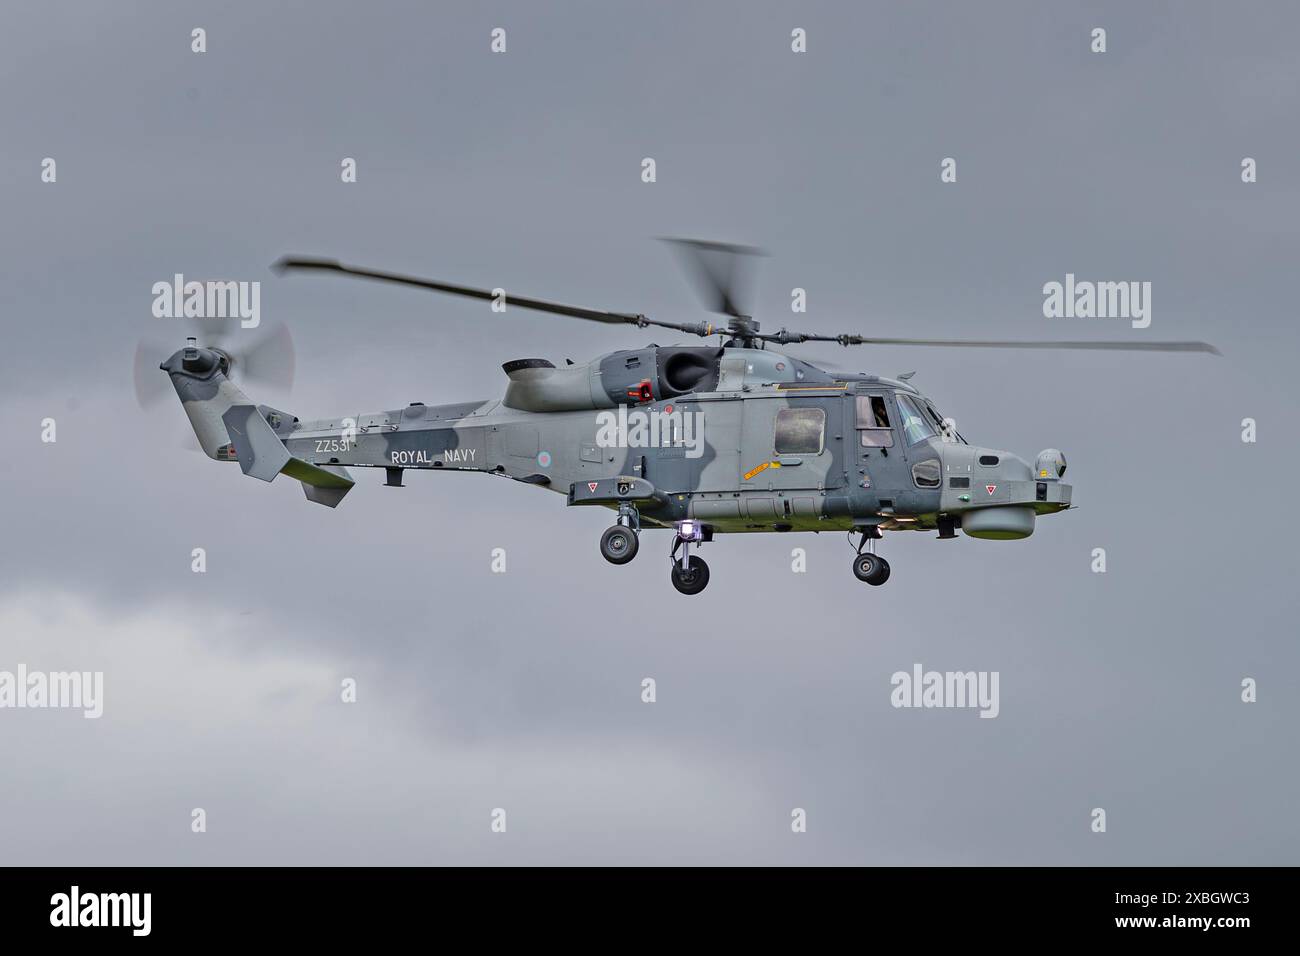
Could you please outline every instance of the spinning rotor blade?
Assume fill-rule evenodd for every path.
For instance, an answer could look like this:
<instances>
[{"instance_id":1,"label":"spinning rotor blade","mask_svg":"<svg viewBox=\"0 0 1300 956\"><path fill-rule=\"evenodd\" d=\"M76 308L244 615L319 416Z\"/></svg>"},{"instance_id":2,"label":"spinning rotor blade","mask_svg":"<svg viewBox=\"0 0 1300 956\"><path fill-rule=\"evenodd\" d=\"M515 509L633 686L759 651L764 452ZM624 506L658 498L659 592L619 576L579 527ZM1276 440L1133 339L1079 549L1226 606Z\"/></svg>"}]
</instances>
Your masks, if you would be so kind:
<instances>
[{"instance_id":1,"label":"spinning rotor blade","mask_svg":"<svg viewBox=\"0 0 1300 956\"><path fill-rule=\"evenodd\" d=\"M138 405L143 409L148 409L173 392L165 377L158 374L158 364L183 344L186 337L193 337L206 347L220 348L230 334L230 324L239 321L235 319L220 320L214 319L208 320L189 317L181 321L181 327L176 329L177 341L165 341L154 339L138 341L134 357L133 377L135 394Z\"/></svg>"},{"instance_id":2,"label":"spinning rotor blade","mask_svg":"<svg viewBox=\"0 0 1300 956\"><path fill-rule=\"evenodd\" d=\"M753 278L746 264L749 258L767 255L758 248L722 243L660 236L660 241L670 244L676 249L706 308L710 311L739 318L751 316L748 306Z\"/></svg>"},{"instance_id":3,"label":"spinning rotor blade","mask_svg":"<svg viewBox=\"0 0 1300 956\"><path fill-rule=\"evenodd\" d=\"M280 274L293 270L329 272L404 285L493 302L497 297L492 291L457 285L391 272L346 265L337 260L308 257L286 256L273 265L273 270ZM628 324L640 327L655 326L703 336L715 334L719 331L709 323L670 323L651 319L642 314L622 313L596 310L507 294L503 294L501 298L506 305L609 324Z\"/></svg>"},{"instance_id":4,"label":"spinning rotor blade","mask_svg":"<svg viewBox=\"0 0 1300 956\"><path fill-rule=\"evenodd\" d=\"M287 390L291 389L294 376L294 351L291 337L286 327L280 324L245 347L235 348L228 341L240 331L239 319L189 319L176 331L180 334L177 341L141 340L136 347L133 365L133 380L136 399L142 409L151 408L173 393L167 378L159 372L159 364L184 344L186 338L193 337L201 347L216 349L227 356L233 376L240 381Z\"/></svg>"},{"instance_id":5,"label":"spinning rotor blade","mask_svg":"<svg viewBox=\"0 0 1300 956\"><path fill-rule=\"evenodd\" d=\"M293 342L285 325L277 325L271 332L241 351L228 351L232 366L247 382L281 388L287 390L292 387L295 367Z\"/></svg>"},{"instance_id":6,"label":"spinning rotor blade","mask_svg":"<svg viewBox=\"0 0 1300 956\"><path fill-rule=\"evenodd\" d=\"M226 343L239 329L239 319L231 317L223 318L206 318L186 317L182 320L185 337L194 337L201 346L212 348L224 348Z\"/></svg>"},{"instance_id":7,"label":"spinning rotor blade","mask_svg":"<svg viewBox=\"0 0 1300 956\"><path fill-rule=\"evenodd\" d=\"M763 335L762 338L783 343L810 341L835 341L842 345L900 345L993 348L1138 351L1157 352L1198 352L1219 355L1223 354L1214 346L1202 341L1158 341L1154 342L1103 340L1091 341L999 340L956 340L866 337L855 335L826 336L787 332L783 331L772 335Z\"/></svg>"},{"instance_id":8,"label":"spinning rotor blade","mask_svg":"<svg viewBox=\"0 0 1300 956\"><path fill-rule=\"evenodd\" d=\"M172 389L166 377L160 374L158 367L160 362L167 354L162 346L142 341L137 344L134 359L133 378L135 395L138 405L143 409L153 407L163 400Z\"/></svg>"},{"instance_id":9,"label":"spinning rotor blade","mask_svg":"<svg viewBox=\"0 0 1300 956\"><path fill-rule=\"evenodd\" d=\"M651 319L642 314L602 311L502 293L501 299L506 305L609 324L625 324L643 327L655 326L704 337L716 334L733 335L733 344L752 345L757 342L787 344L820 341L849 345L904 345L952 347L1169 352L1197 352L1221 355L1216 347L1201 341L1144 342L1140 341L951 340L941 339L881 338L854 335L824 335L785 330L774 333L760 333L758 324L743 309L748 277L744 262L766 253L752 247L677 238L661 238L675 248L683 258L708 309L732 317L722 328L711 323L676 323ZM272 266L274 272L303 271L330 272L489 301L498 298L492 291L451 284L393 272L346 265L332 259L287 255Z\"/></svg>"}]
</instances>

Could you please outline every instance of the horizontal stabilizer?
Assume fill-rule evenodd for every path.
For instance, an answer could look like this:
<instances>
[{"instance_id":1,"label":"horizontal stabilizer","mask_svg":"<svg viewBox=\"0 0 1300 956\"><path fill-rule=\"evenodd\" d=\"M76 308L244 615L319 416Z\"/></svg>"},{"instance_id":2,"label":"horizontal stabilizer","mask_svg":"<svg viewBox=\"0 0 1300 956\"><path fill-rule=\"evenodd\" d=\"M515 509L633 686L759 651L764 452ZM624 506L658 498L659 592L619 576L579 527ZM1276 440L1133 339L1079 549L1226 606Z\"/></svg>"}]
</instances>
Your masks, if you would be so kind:
<instances>
[{"instance_id":1,"label":"horizontal stabilizer","mask_svg":"<svg viewBox=\"0 0 1300 956\"><path fill-rule=\"evenodd\" d=\"M314 503L319 503L331 508L336 507L354 484L347 469L341 466L333 465L316 466L294 457L285 467L283 473L301 481L307 498Z\"/></svg>"},{"instance_id":2,"label":"horizontal stabilizer","mask_svg":"<svg viewBox=\"0 0 1300 956\"><path fill-rule=\"evenodd\" d=\"M291 458L283 469L283 473L302 482L307 485L322 489L335 490L346 490L352 487L354 483L346 469L340 466L330 465L318 466L296 458Z\"/></svg>"}]
</instances>

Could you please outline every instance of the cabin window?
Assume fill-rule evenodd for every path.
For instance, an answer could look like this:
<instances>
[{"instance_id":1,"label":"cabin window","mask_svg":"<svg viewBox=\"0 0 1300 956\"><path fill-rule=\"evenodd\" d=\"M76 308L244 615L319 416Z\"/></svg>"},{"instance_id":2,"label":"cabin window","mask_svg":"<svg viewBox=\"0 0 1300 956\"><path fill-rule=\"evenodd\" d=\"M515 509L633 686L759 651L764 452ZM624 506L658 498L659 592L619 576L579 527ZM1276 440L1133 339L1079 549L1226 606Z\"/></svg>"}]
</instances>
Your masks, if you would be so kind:
<instances>
[{"instance_id":1,"label":"cabin window","mask_svg":"<svg viewBox=\"0 0 1300 956\"><path fill-rule=\"evenodd\" d=\"M893 447L893 433L884 396L856 396L856 421L862 447Z\"/></svg>"},{"instance_id":2,"label":"cabin window","mask_svg":"<svg viewBox=\"0 0 1300 956\"><path fill-rule=\"evenodd\" d=\"M897 398L901 417L901 425L909 445L914 445L924 440L934 438L936 434L935 430L925 417L912 399L908 396L899 394Z\"/></svg>"},{"instance_id":3,"label":"cabin window","mask_svg":"<svg viewBox=\"0 0 1300 956\"><path fill-rule=\"evenodd\" d=\"M822 408L785 408L778 411L775 428L775 451L777 455L819 454L823 449L826 414Z\"/></svg>"}]
</instances>

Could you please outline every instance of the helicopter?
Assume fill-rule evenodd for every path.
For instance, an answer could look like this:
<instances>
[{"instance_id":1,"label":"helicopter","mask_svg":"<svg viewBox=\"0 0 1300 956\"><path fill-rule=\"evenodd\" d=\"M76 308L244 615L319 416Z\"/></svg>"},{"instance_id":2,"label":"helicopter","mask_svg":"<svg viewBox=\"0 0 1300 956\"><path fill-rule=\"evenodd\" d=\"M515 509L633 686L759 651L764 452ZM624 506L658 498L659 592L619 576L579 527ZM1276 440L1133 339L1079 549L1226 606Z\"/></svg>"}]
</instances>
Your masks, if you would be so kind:
<instances>
[{"instance_id":1,"label":"helicopter","mask_svg":"<svg viewBox=\"0 0 1300 956\"><path fill-rule=\"evenodd\" d=\"M501 399L432 405L416 402L399 409L308 421L249 399L231 376L267 360L193 337L159 366L168 376L204 452L215 461L237 462L245 475L268 482L283 474L300 481L309 501L335 508L355 485L349 468L383 468L387 487L402 487L406 471L474 471L561 493L569 506L606 508L616 515L599 540L599 552L610 564L625 565L637 557L642 530L671 530L670 583L682 595L700 594L709 583L710 569L696 551L720 534L843 531L855 550L851 571L860 582L879 587L892 571L875 546L886 531L935 531L938 538L1023 539L1033 534L1036 518L1072 508L1064 453L1047 447L1031 462L1007 451L971 445L905 373L895 378L829 369L787 354L783 347L805 343L1221 353L1205 342L913 339L763 330L741 306L741 264L759 251L722 243L672 239L701 289L706 308L726 321L671 322L636 313L603 311L351 265L327 258L285 256L272 267L276 273L332 274L400 285L600 323L668 330L718 342L614 350L580 365L527 356L504 362L505 391Z\"/></svg>"}]
</instances>

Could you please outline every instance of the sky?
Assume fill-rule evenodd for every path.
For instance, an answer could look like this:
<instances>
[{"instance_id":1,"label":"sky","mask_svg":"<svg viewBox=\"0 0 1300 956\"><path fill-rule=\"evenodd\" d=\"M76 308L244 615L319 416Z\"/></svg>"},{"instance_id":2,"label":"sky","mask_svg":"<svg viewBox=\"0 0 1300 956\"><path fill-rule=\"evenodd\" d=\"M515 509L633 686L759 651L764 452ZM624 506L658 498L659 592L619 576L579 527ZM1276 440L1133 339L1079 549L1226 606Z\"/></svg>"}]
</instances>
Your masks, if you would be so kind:
<instances>
[{"instance_id":1,"label":"sky","mask_svg":"<svg viewBox=\"0 0 1300 956\"><path fill-rule=\"evenodd\" d=\"M103 671L105 713L0 708L0 862L11 864L739 864L842 865L1295 864L1300 858L1294 733L1300 677L1288 475L1297 473L1294 287L1300 191L1300 13L1291 4L602 2L168 4L11 4L0 15L0 425L10 444L1 467L0 669ZM179 324L151 316L152 285L176 275L261 282L262 323L289 327L298 353L294 389L253 396L305 418L502 396L501 362L532 356L581 361L665 336L326 277L277 278L268 268L283 253L308 254L678 322L708 319L660 235L740 242L765 248L753 307L764 328L928 338L1203 339L1223 350L1216 356L791 346L792 355L912 379L972 442L1022 455L1063 448L1077 506L1018 543L887 533L888 585L858 584L842 535L720 537L705 549L713 580L699 597L677 595L666 578L667 536L647 532L637 561L614 568L596 550L608 512L565 508L561 496L475 474L408 474L400 491L368 471L336 511L310 504L288 478L267 486L187 449L179 404L139 409L131 381L138 341L182 345ZM1066 278L1151 282L1152 322L1043 316L1043 285ZM891 675L914 668L999 673L1000 711L893 708ZM793 288L807 290L807 313L790 313ZM340 181L343 158L357 160L357 182Z\"/></svg>"}]
</instances>

